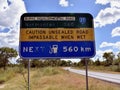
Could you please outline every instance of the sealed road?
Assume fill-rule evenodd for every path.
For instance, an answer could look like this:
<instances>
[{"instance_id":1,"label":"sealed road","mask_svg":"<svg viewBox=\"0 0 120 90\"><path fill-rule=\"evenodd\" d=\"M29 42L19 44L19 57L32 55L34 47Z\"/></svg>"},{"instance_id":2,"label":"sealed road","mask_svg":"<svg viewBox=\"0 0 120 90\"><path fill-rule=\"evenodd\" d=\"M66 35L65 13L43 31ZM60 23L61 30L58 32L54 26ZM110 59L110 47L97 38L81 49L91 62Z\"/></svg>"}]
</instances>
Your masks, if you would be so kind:
<instances>
[{"instance_id":1,"label":"sealed road","mask_svg":"<svg viewBox=\"0 0 120 90\"><path fill-rule=\"evenodd\" d=\"M114 83L120 84L120 74L116 74L104 73L98 72L88 71L88 76L91 77L95 78L106 81ZM63 69L68 70L71 72L78 73L76 74L86 75L86 74L85 70L71 69L73 68L67 67Z\"/></svg>"}]
</instances>

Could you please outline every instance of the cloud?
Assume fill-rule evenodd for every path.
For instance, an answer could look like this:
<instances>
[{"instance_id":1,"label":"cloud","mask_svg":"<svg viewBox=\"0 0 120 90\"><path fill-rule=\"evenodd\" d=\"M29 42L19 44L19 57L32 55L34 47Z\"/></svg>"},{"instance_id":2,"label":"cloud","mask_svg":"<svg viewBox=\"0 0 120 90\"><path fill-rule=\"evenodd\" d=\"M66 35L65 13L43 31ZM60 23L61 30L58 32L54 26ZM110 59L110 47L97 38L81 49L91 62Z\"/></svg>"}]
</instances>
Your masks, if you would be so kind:
<instances>
[{"instance_id":1,"label":"cloud","mask_svg":"<svg viewBox=\"0 0 120 90\"><path fill-rule=\"evenodd\" d=\"M106 53L113 52L115 56L116 59L117 57L117 56L119 52L120 51L114 52L114 50L112 49L107 49L105 50L100 50L96 51L96 55L93 59L94 61L98 59L102 61L104 60L103 55L106 51Z\"/></svg>"},{"instance_id":2,"label":"cloud","mask_svg":"<svg viewBox=\"0 0 120 90\"><path fill-rule=\"evenodd\" d=\"M110 2L111 7L115 7L118 8L116 7L120 8L120 0L110 0L112 1L109 0Z\"/></svg>"},{"instance_id":3,"label":"cloud","mask_svg":"<svg viewBox=\"0 0 120 90\"><path fill-rule=\"evenodd\" d=\"M92 59L97 60L99 58L101 60L103 60L103 54L106 52L113 52L113 50L112 49L108 49L106 50L100 50L96 51L96 53L95 57Z\"/></svg>"},{"instance_id":4,"label":"cloud","mask_svg":"<svg viewBox=\"0 0 120 90\"><path fill-rule=\"evenodd\" d=\"M96 0L97 1L94 3L99 4L105 5L109 3L109 0Z\"/></svg>"},{"instance_id":5,"label":"cloud","mask_svg":"<svg viewBox=\"0 0 120 90\"><path fill-rule=\"evenodd\" d=\"M119 19L120 21L120 16L119 18L120 14L120 0L96 0L95 4L96 2L96 4L107 5L105 4L110 4L110 7L108 7L104 9L100 10L100 11L97 16L96 15L94 22L95 20L95 27L102 27L106 25L116 23Z\"/></svg>"},{"instance_id":6,"label":"cloud","mask_svg":"<svg viewBox=\"0 0 120 90\"><path fill-rule=\"evenodd\" d=\"M112 37L119 36L120 36L120 27L117 27L113 29L111 33Z\"/></svg>"},{"instance_id":7,"label":"cloud","mask_svg":"<svg viewBox=\"0 0 120 90\"><path fill-rule=\"evenodd\" d=\"M26 10L26 9L23 1L21 0L1 0L0 5L0 31L3 31L1 32L0 33L0 38L1 36L0 41L0 47L5 46L16 47L18 46L19 38L19 32L20 16L27 11ZM9 29L9 31L7 32L5 32L5 28Z\"/></svg>"},{"instance_id":8,"label":"cloud","mask_svg":"<svg viewBox=\"0 0 120 90\"><path fill-rule=\"evenodd\" d=\"M59 3L62 7L68 7L69 5L69 4L68 0L60 0Z\"/></svg>"},{"instance_id":9,"label":"cloud","mask_svg":"<svg viewBox=\"0 0 120 90\"><path fill-rule=\"evenodd\" d=\"M119 9L120 5L120 0L96 0L96 2L94 3L103 5L110 4L110 7L118 7Z\"/></svg>"},{"instance_id":10,"label":"cloud","mask_svg":"<svg viewBox=\"0 0 120 90\"><path fill-rule=\"evenodd\" d=\"M103 42L102 43L100 46L100 48L112 46L115 45L113 43Z\"/></svg>"},{"instance_id":11,"label":"cloud","mask_svg":"<svg viewBox=\"0 0 120 90\"><path fill-rule=\"evenodd\" d=\"M73 62L79 62L81 60L76 58L76 59L67 58L69 59L60 59L63 60L68 61L69 60Z\"/></svg>"},{"instance_id":12,"label":"cloud","mask_svg":"<svg viewBox=\"0 0 120 90\"><path fill-rule=\"evenodd\" d=\"M4 6L0 8L2 11L0 11L0 26L7 27L11 27L15 26L16 23L16 21L17 23L20 18L21 14L23 14L26 10L25 9L24 2L21 0L8 0L12 3L10 5L8 4L7 6L5 2L0 2L6 5L5 6L3 5ZM8 3L7 0L6 2ZM6 7L8 8L5 8Z\"/></svg>"},{"instance_id":13,"label":"cloud","mask_svg":"<svg viewBox=\"0 0 120 90\"><path fill-rule=\"evenodd\" d=\"M4 32L0 33L0 38L1 36L0 40L1 42L0 43L0 47L12 47L18 49L19 37L19 32L18 25L17 27L10 30L8 31L10 32L5 33L7 32Z\"/></svg>"},{"instance_id":14,"label":"cloud","mask_svg":"<svg viewBox=\"0 0 120 90\"><path fill-rule=\"evenodd\" d=\"M120 18L120 9L116 8L107 8L105 9L100 11L94 21L95 21L95 27L100 27L104 26L108 24L112 24L117 22Z\"/></svg>"},{"instance_id":15,"label":"cloud","mask_svg":"<svg viewBox=\"0 0 120 90\"><path fill-rule=\"evenodd\" d=\"M100 48L109 47L116 48L116 49L120 50L120 42L113 43L103 42L100 46Z\"/></svg>"},{"instance_id":16,"label":"cloud","mask_svg":"<svg viewBox=\"0 0 120 90\"><path fill-rule=\"evenodd\" d=\"M0 12L3 11L5 11L8 7L8 5L7 0L1 0L0 3Z\"/></svg>"}]
</instances>

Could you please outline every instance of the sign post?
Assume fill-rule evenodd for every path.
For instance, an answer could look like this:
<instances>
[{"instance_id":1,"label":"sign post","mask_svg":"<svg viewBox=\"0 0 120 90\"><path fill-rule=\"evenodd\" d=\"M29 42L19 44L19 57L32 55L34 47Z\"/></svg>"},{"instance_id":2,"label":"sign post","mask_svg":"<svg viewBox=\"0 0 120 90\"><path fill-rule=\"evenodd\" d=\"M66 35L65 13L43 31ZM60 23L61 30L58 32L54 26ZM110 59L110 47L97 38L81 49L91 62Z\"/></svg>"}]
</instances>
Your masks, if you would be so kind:
<instances>
[{"instance_id":1,"label":"sign post","mask_svg":"<svg viewBox=\"0 0 120 90\"><path fill-rule=\"evenodd\" d=\"M30 90L30 59L28 59L28 90Z\"/></svg>"},{"instance_id":2,"label":"sign post","mask_svg":"<svg viewBox=\"0 0 120 90\"><path fill-rule=\"evenodd\" d=\"M21 57L24 58L30 59L43 58L90 58L94 56L95 54L95 47L94 30L93 19L92 15L91 15L87 13L26 13L21 16L20 29L20 33L19 52ZM86 73L87 75L87 70Z\"/></svg>"},{"instance_id":3,"label":"sign post","mask_svg":"<svg viewBox=\"0 0 120 90\"><path fill-rule=\"evenodd\" d=\"M88 59L87 58L83 59L85 60L86 72L86 90L88 90Z\"/></svg>"}]
</instances>

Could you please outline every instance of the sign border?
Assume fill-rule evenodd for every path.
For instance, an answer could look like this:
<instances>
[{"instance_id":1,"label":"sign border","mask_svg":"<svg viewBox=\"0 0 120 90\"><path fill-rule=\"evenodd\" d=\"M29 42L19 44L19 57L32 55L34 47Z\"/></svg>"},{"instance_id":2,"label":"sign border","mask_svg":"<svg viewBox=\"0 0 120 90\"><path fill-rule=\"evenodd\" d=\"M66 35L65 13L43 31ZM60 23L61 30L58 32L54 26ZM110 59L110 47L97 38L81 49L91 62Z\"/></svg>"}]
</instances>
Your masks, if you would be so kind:
<instances>
[{"instance_id":1,"label":"sign border","mask_svg":"<svg viewBox=\"0 0 120 90\"><path fill-rule=\"evenodd\" d=\"M94 57L96 53L95 42L95 37L94 24L94 20L92 24L93 26L94 40L93 42L94 46L93 45L94 49L94 52L92 56L89 56L89 55L86 57L82 56L76 57L69 56L68 58L68 56L64 57L38 57L40 56L36 57L23 57L21 54L21 44L20 37L21 37L19 32L19 56L26 59L31 59L29 58L33 59L46 58L59 58L64 59L69 58L73 59L71 58L90 58ZM20 22L20 31L22 27L22 25L21 25L23 18L27 15L35 15L36 14L36 16L43 15L47 16L53 14L60 15L64 15L69 14L73 15L76 14L80 14L84 16L85 15L86 17L86 15L91 17L93 20L93 16L91 14L87 13L24 13L21 17ZM29 40L28 42L30 42ZM87 42L86 40L85 42ZM53 15L53 16L54 16L55 15ZM56 28L56 27L55 26L55 28ZM46 42L47 42L47 41L46 40ZM56 40L56 42L57 42L57 41ZM62 42L62 41L61 40L61 42ZM74 42L74 41L73 40L73 42Z\"/></svg>"}]
</instances>

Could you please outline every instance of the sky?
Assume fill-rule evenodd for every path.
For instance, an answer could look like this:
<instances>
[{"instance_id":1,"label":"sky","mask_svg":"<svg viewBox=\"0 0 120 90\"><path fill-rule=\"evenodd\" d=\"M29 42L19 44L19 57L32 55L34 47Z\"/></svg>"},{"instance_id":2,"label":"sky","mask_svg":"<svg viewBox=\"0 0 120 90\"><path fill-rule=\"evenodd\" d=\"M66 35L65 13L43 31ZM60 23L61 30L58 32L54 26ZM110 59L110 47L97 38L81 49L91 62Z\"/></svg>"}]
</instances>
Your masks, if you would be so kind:
<instances>
[{"instance_id":1,"label":"sky","mask_svg":"<svg viewBox=\"0 0 120 90\"><path fill-rule=\"evenodd\" d=\"M15 48L17 51L18 49L19 41L20 23L20 18L23 13L65 13L65 12L70 13L89 13L93 16L94 20L95 41L96 45L96 54L94 58L95 61L98 58L102 60L103 53L106 52L113 52L117 55L118 52L120 52L120 0L0 0L0 47L6 47L4 46Z\"/></svg>"}]
</instances>

